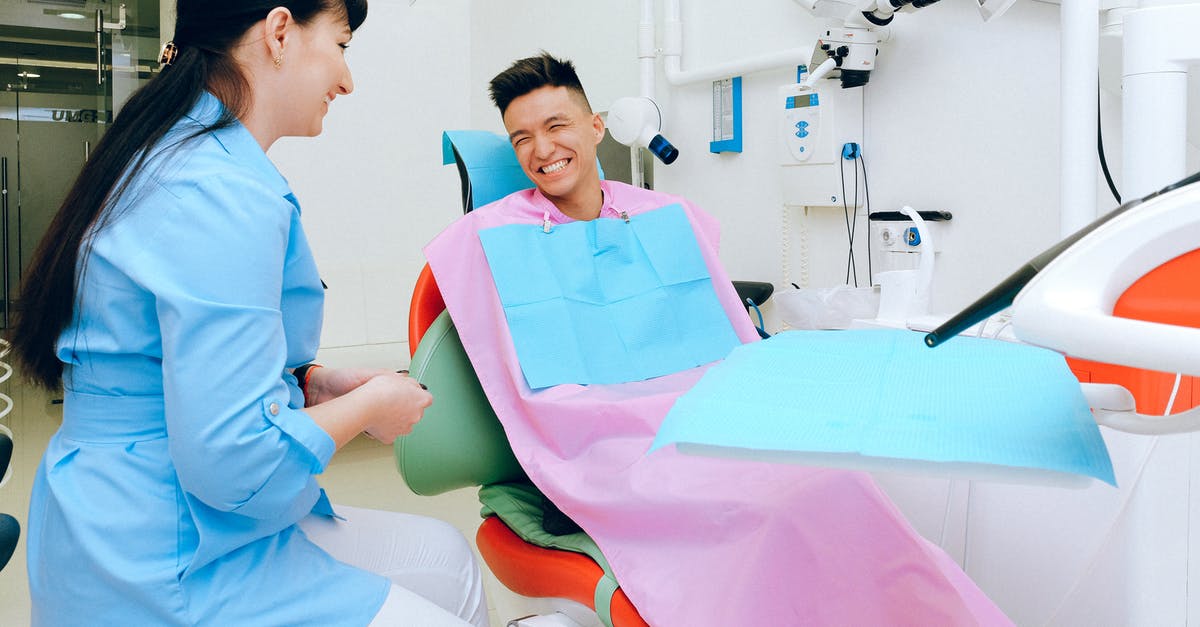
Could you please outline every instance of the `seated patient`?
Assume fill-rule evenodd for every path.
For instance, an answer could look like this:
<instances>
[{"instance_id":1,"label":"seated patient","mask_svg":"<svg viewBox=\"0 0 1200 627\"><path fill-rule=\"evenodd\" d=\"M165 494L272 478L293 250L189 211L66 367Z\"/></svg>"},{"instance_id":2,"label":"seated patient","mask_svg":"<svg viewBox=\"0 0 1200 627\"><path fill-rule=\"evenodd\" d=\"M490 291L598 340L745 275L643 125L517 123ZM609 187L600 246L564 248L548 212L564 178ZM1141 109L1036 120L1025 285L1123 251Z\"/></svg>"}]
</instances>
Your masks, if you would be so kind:
<instances>
[{"instance_id":1,"label":"seated patient","mask_svg":"<svg viewBox=\"0 0 1200 627\"><path fill-rule=\"evenodd\" d=\"M522 370L479 232L512 224L556 226L578 221L625 219L673 204L681 205L693 231L719 304L741 343L759 339L716 256L718 224L682 198L598 178L595 149L606 131L601 117L593 113L572 64L545 54L518 61L491 81L491 93L525 174L537 185L472 212L449 227L424 250L467 353L524 469L538 488L598 543L623 589L647 622L657 627L715 625L942 625L1011 624L952 560L917 534L865 473L680 455L672 447L646 454L651 441L675 399L698 381L707 365L628 383L579 385L572 382L531 390ZM546 318L545 328L569 322Z\"/></svg>"}]
</instances>

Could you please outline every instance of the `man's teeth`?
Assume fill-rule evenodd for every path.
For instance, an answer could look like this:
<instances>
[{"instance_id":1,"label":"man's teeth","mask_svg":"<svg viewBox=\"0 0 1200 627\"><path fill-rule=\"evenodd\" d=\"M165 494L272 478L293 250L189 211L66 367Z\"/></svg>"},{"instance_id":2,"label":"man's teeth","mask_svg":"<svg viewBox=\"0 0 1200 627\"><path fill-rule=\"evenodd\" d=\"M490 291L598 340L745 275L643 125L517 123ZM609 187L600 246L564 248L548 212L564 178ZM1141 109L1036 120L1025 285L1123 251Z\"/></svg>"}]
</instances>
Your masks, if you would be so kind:
<instances>
[{"instance_id":1,"label":"man's teeth","mask_svg":"<svg viewBox=\"0 0 1200 627\"><path fill-rule=\"evenodd\" d=\"M559 161L549 165L543 167L542 169L543 173L550 174L556 172L565 168L568 162L567 158Z\"/></svg>"}]
</instances>

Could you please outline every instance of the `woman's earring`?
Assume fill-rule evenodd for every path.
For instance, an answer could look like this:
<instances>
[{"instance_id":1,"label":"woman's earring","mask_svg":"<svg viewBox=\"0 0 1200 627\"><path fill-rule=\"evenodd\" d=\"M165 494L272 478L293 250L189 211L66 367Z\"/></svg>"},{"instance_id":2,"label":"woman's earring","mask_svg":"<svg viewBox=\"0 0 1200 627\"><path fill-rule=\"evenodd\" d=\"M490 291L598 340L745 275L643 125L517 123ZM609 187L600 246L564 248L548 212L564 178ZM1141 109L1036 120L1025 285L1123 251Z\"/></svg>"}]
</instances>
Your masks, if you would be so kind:
<instances>
[{"instance_id":1,"label":"woman's earring","mask_svg":"<svg viewBox=\"0 0 1200 627\"><path fill-rule=\"evenodd\" d=\"M273 61L275 69L276 68L280 68L283 60L282 54L274 57Z\"/></svg>"}]
</instances>

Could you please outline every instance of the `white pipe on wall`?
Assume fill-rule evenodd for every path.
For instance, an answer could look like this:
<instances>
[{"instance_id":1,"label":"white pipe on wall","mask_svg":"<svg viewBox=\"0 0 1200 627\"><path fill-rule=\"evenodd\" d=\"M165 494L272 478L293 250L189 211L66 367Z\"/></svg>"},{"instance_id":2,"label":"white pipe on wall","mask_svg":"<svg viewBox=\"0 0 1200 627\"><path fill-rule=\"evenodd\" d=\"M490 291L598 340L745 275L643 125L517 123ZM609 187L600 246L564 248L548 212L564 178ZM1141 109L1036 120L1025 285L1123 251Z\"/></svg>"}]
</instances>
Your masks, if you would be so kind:
<instances>
[{"instance_id":1,"label":"white pipe on wall","mask_svg":"<svg viewBox=\"0 0 1200 627\"><path fill-rule=\"evenodd\" d=\"M1122 138L1123 142L1122 199L1138 198L1180 179L1186 174L1187 90L1188 65L1200 59L1200 41L1195 34L1200 24L1200 5L1191 4L1138 9L1126 15L1124 25Z\"/></svg>"},{"instance_id":2,"label":"white pipe on wall","mask_svg":"<svg viewBox=\"0 0 1200 627\"><path fill-rule=\"evenodd\" d=\"M656 65L657 51L655 43L655 0L641 0L641 18L639 23L638 42L639 77L639 95L655 101L656 83ZM631 185L641 188L645 188L644 160L640 146L634 145L630 148Z\"/></svg>"},{"instance_id":3,"label":"white pipe on wall","mask_svg":"<svg viewBox=\"0 0 1200 627\"><path fill-rule=\"evenodd\" d=\"M1123 76L1123 103L1122 120L1123 154L1121 187L1122 199L1126 201L1144 196L1184 177L1186 172L1187 72L1157 72Z\"/></svg>"},{"instance_id":4,"label":"white pipe on wall","mask_svg":"<svg viewBox=\"0 0 1200 627\"><path fill-rule=\"evenodd\" d=\"M676 86L700 82L706 82L768 70L809 63L812 55L812 48L794 48L728 62L701 69L685 71L681 69L682 41L682 26L680 0L666 0L666 19L664 31L664 65L665 75L669 84Z\"/></svg>"},{"instance_id":5,"label":"white pipe on wall","mask_svg":"<svg viewBox=\"0 0 1200 627\"><path fill-rule=\"evenodd\" d=\"M656 73L655 63L657 55L655 43L655 5L654 0L641 0L641 20L639 24L638 43L638 52L640 76L640 96L655 99Z\"/></svg>"},{"instance_id":6,"label":"white pipe on wall","mask_svg":"<svg viewBox=\"0 0 1200 627\"><path fill-rule=\"evenodd\" d=\"M1062 0L1061 11L1060 91L1061 155L1060 208L1060 233L1064 238L1094 220L1097 213L1097 151L1099 44L1099 0Z\"/></svg>"}]
</instances>

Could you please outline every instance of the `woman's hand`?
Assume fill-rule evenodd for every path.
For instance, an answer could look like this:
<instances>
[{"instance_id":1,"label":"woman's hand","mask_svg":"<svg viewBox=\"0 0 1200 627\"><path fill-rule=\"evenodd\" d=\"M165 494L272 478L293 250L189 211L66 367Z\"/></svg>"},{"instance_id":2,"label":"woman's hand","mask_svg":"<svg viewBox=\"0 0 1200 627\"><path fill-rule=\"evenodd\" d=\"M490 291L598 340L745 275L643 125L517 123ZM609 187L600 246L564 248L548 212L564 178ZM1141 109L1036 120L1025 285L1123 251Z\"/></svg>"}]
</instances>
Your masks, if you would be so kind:
<instances>
[{"instance_id":1,"label":"woman's hand","mask_svg":"<svg viewBox=\"0 0 1200 627\"><path fill-rule=\"evenodd\" d=\"M373 408L370 421L362 430L369 436L386 444L391 444L397 436L410 434L414 425L422 418L424 410L432 404L433 400L432 396L423 385L402 373L383 373L373 377L361 385L360 390L371 395Z\"/></svg>"},{"instance_id":2,"label":"woman's hand","mask_svg":"<svg viewBox=\"0 0 1200 627\"><path fill-rule=\"evenodd\" d=\"M309 379L310 393L309 404L304 410L333 440L336 448L340 448L362 432L389 445L396 437L410 433L413 427L422 417L425 409L432 404L432 397L422 384L408 377L407 373L373 369L338 369L314 368Z\"/></svg>"},{"instance_id":3,"label":"woman's hand","mask_svg":"<svg viewBox=\"0 0 1200 627\"><path fill-rule=\"evenodd\" d=\"M316 405L339 397L359 387L376 376L392 373L384 369L362 368L343 368L315 367L309 371L309 379L306 390L306 405Z\"/></svg>"}]
</instances>

